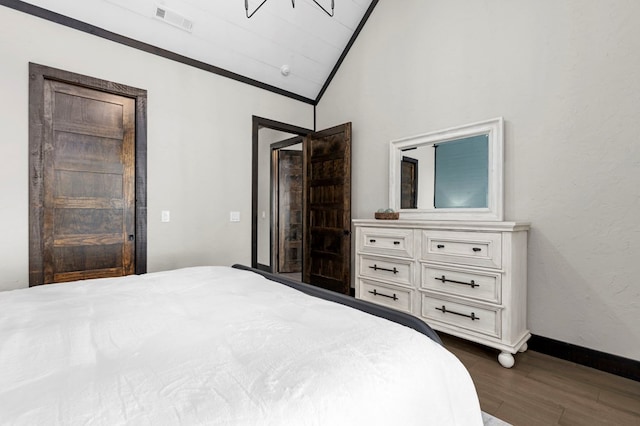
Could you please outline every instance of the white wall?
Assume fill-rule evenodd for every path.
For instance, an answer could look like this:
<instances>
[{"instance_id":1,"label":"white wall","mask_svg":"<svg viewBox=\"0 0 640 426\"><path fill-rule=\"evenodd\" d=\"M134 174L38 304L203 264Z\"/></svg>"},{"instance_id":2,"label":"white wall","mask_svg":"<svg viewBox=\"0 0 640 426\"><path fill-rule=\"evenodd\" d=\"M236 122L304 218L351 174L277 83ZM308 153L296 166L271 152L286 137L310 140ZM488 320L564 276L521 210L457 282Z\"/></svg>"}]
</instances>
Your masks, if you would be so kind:
<instances>
[{"instance_id":1,"label":"white wall","mask_svg":"<svg viewBox=\"0 0 640 426\"><path fill-rule=\"evenodd\" d=\"M192 265L250 263L251 249L251 143L252 114L308 128L313 126L313 107L287 98L36 18L0 6L0 160L0 237L0 290L28 287L28 63L33 62L148 90L148 270L153 271ZM171 223L160 223L160 210L171 210ZM241 223L229 223L229 211L240 211Z\"/></svg>"},{"instance_id":2,"label":"white wall","mask_svg":"<svg viewBox=\"0 0 640 426\"><path fill-rule=\"evenodd\" d=\"M640 361L640 284L640 78L640 3L636 0L527 0L520 1L502 0L381 0L317 108L318 129L347 121L353 121L353 218L371 218L376 209L387 204L388 144L390 140L495 117L505 117L505 220L530 221L528 292L528 320L532 333Z\"/></svg>"}]
</instances>

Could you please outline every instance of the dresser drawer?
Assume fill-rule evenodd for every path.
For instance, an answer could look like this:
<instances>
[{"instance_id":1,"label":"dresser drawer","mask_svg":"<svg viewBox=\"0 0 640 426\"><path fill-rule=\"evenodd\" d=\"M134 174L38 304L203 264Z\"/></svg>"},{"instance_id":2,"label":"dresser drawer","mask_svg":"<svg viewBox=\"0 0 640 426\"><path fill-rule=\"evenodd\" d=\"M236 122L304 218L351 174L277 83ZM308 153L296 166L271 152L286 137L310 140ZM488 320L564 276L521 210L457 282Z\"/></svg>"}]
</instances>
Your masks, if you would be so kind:
<instances>
[{"instance_id":1,"label":"dresser drawer","mask_svg":"<svg viewBox=\"0 0 640 426\"><path fill-rule=\"evenodd\" d=\"M440 231L422 230L422 250L421 259L428 261L452 263L465 265L498 268L502 268L502 237L501 233Z\"/></svg>"},{"instance_id":2,"label":"dresser drawer","mask_svg":"<svg viewBox=\"0 0 640 426\"><path fill-rule=\"evenodd\" d=\"M413 292L411 289L407 289L391 285L367 280L361 279L358 281L359 291L359 299L365 300L402 311L412 313L412 302Z\"/></svg>"},{"instance_id":3,"label":"dresser drawer","mask_svg":"<svg viewBox=\"0 0 640 426\"><path fill-rule=\"evenodd\" d=\"M378 280L384 280L406 285L413 285L414 269L414 264L412 260L408 259L399 259L385 258L363 255L359 255L359 269L358 273L361 277L372 278Z\"/></svg>"},{"instance_id":4,"label":"dresser drawer","mask_svg":"<svg viewBox=\"0 0 640 426\"><path fill-rule=\"evenodd\" d=\"M438 265L422 264L421 283L421 288L490 302L495 303L501 303L501 274L499 273L472 271L460 268L450 267L443 267Z\"/></svg>"},{"instance_id":5,"label":"dresser drawer","mask_svg":"<svg viewBox=\"0 0 640 426\"><path fill-rule=\"evenodd\" d=\"M413 258L414 254L414 233L413 229L377 228L359 228L359 241L357 246L360 252L367 253L381 254L402 257Z\"/></svg>"},{"instance_id":6,"label":"dresser drawer","mask_svg":"<svg viewBox=\"0 0 640 426\"><path fill-rule=\"evenodd\" d=\"M496 307L482 306L436 295L432 293L423 293L421 301L421 315L428 322L435 322L480 333L501 339L501 307Z\"/></svg>"}]
</instances>

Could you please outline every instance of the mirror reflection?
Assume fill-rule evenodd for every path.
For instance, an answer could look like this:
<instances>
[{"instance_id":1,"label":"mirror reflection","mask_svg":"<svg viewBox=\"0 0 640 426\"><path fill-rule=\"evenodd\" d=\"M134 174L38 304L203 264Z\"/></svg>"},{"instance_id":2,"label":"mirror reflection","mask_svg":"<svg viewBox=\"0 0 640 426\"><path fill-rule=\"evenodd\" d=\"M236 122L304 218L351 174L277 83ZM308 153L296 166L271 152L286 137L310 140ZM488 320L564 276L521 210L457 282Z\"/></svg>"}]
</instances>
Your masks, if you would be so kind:
<instances>
[{"instance_id":1,"label":"mirror reflection","mask_svg":"<svg viewBox=\"0 0 640 426\"><path fill-rule=\"evenodd\" d=\"M502 220L503 212L503 118L489 120L393 141L391 142L389 195L390 207L400 211L401 218L414 219L459 220Z\"/></svg>"},{"instance_id":2,"label":"mirror reflection","mask_svg":"<svg viewBox=\"0 0 640 426\"><path fill-rule=\"evenodd\" d=\"M488 135L479 135L425 146L413 147L404 149L401 161L401 209L463 208L488 208Z\"/></svg>"}]
</instances>

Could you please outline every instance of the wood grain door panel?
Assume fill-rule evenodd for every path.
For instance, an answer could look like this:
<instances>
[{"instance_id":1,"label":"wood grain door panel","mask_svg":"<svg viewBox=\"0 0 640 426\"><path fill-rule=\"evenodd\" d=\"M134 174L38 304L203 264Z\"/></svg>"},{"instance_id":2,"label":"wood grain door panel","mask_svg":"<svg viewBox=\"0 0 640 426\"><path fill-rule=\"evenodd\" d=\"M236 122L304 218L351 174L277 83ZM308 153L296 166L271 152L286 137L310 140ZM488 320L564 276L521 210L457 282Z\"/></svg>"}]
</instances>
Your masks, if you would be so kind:
<instances>
[{"instance_id":1,"label":"wood grain door panel","mask_svg":"<svg viewBox=\"0 0 640 426\"><path fill-rule=\"evenodd\" d=\"M419 160L404 156L401 162L401 209L412 209L417 208L417 201L418 169L418 161Z\"/></svg>"},{"instance_id":2,"label":"wood grain door panel","mask_svg":"<svg viewBox=\"0 0 640 426\"><path fill-rule=\"evenodd\" d=\"M304 258L303 281L315 285L345 294L350 292L351 233L351 123L338 126L309 135L305 140L304 148L305 156L305 191Z\"/></svg>"},{"instance_id":3,"label":"wood grain door panel","mask_svg":"<svg viewBox=\"0 0 640 426\"><path fill-rule=\"evenodd\" d=\"M146 272L146 176L146 91L141 89L29 62L29 286L78 279Z\"/></svg>"},{"instance_id":4,"label":"wood grain door panel","mask_svg":"<svg viewBox=\"0 0 640 426\"><path fill-rule=\"evenodd\" d=\"M301 272L303 259L302 241L303 237L303 181L303 170L302 166L303 160L303 151L279 149L278 155L278 272L285 273Z\"/></svg>"},{"instance_id":5,"label":"wood grain door panel","mask_svg":"<svg viewBox=\"0 0 640 426\"><path fill-rule=\"evenodd\" d=\"M44 284L90 278L120 276L135 273L135 102L130 98L47 79L44 85L43 208L43 248Z\"/></svg>"}]
</instances>

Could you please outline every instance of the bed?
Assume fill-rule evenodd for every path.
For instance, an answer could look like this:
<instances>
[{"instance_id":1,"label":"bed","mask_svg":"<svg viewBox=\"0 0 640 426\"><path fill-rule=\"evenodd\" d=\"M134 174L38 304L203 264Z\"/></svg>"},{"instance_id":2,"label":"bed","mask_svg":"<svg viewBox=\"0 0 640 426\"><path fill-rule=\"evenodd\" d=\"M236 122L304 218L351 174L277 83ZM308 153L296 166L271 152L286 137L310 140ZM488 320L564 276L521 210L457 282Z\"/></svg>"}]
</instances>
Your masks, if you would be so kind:
<instances>
[{"instance_id":1,"label":"bed","mask_svg":"<svg viewBox=\"0 0 640 426\"><path fill-rule=\"evenodd\" d=\"M442 347L437 336L428 326L414 317L236 265L232 267L198 267L126 277L91 280L0 292L0 424L42 425L193 425L206 424L241 425L481 425L482 419L476 392L468 372L454 356Z\"/></svg>"}]
</instances>

